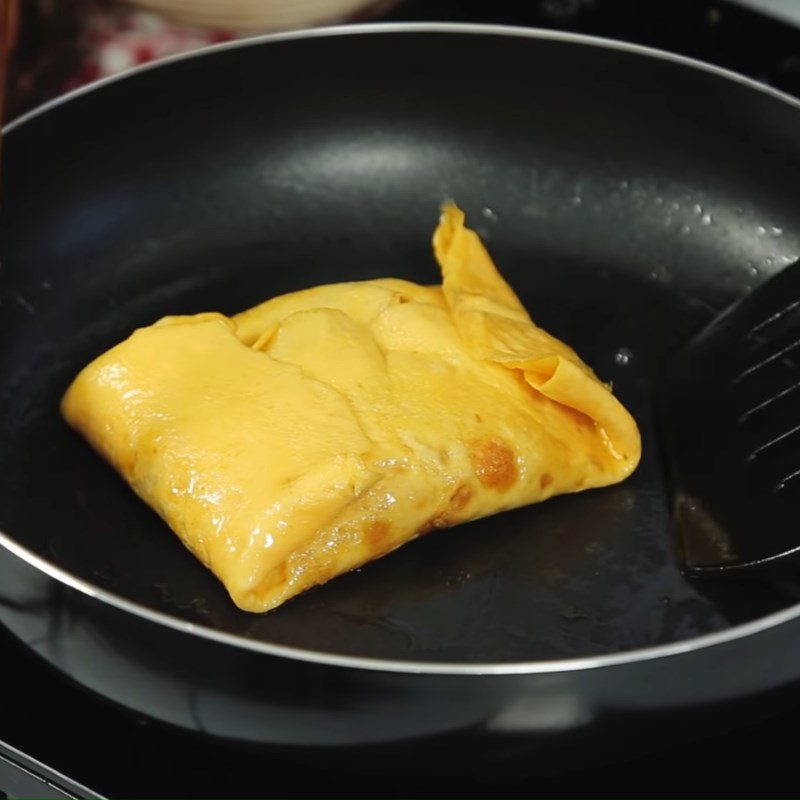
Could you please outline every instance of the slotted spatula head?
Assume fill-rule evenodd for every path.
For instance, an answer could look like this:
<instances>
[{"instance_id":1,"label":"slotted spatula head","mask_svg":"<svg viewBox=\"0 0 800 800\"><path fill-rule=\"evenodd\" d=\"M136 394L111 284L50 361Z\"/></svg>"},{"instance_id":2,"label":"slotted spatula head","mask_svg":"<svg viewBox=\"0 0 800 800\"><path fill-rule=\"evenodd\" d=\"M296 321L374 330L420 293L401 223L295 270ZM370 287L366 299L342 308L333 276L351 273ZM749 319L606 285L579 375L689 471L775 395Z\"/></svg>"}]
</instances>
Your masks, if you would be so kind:
<instances>
[{"instance_id":1,"label":"slotted spatula head","mask_svg":"<svg viewBox=\"0 0 800 800\"><path fill-rule=\"evenodd\" d=\"M761 566L800 553L800 262L795 262L717 318L668 365L659 392L659 412L673 493L674 515L679 550L688 571L696 573L725 573Z\"/></svg>"}]
</instances>

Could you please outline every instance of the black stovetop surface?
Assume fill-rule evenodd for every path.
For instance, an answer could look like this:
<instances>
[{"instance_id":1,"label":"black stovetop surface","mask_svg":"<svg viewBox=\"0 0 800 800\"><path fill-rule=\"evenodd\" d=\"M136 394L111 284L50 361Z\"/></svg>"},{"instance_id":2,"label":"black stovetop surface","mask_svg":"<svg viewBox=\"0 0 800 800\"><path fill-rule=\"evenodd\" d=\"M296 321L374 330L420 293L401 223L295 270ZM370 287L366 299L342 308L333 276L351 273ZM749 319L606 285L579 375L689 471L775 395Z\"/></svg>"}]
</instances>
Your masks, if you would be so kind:
<instances>
[{"instance_id":1,"label":"black stovetop surface","mask_svg":"<svg viewBox=\"0 0 800 800\"><path fill-rule=\"evenodd\" d=\"M635 724L609 714L583 734L571 734L568 740L551 733L544 747L526 760L496 761L484 774L414 770L408 753L396 747L396 768L382 768L354 749L333 757L302 749L267 747L214 739L140 716L101 699L62 677L0 628L3 675L0 711L0 797L194 797L343 797L347 798L466 797L797 797L796 732L800 703L800 684L748 699L702 708L703 730L716 733L698 735L682 711L653 712ZM435 765L444 748L459 748L459 743L433 740L425 763ZM528 742L509 746L530 749Z\"/></svg>"},{"instance_id":2,"label":"black stovetop surface","mask_svg":"<svg viewBox=\"0 0 800 800\"><path fill-rule=\"evenodd\" d=\"M717 717L717 735L700 741L693 740L676 715L662 714L652 717L652 742L630 756L631 729L611 718L605 723L603 752L592 759L594 766L577 766L587 760L576 752L573 769L548 770L532 762L530 774L487 774L480 781L455 774L422 779L404 771L401 757L397 774L319 764L305 753L210 740L133 714L92 695L61 677L1 629L2 681L0 688L0 797L61 796L182 796L186 797L309 796L761 796L796 795L797 778L794 730L800 711L800 686L789 687L778 695L752 699L749 706L708 709ZM800 30L729 4L694 0L411 0L383 17L389 20L441 20L500 23L558 28L617 38L666 49L728 67L800 96ZM585 743L597 748L597 739Z\"/></svg>"}]
</instances>

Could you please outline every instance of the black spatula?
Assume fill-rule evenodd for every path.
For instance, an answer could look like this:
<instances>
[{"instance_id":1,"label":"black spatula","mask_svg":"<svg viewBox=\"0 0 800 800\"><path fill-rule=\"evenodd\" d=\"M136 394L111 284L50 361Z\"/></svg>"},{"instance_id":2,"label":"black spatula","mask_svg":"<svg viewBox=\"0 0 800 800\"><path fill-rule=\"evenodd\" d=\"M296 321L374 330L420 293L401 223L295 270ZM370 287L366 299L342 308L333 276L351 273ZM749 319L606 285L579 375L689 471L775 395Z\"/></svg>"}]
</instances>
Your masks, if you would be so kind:
<instances>
[{"instance_id":1,"label":"black spatula","mask_svg":"<svg viewBox=\"0 0 800 800\"><path fill-rule=\"evenodd\" d=\"M668 365L659 394L659 409L673 488L674 516L680 551L687 571L704 574L738 572L800 554L800 262L796 262L719 316Z\"/></svg>"}]
</instances>

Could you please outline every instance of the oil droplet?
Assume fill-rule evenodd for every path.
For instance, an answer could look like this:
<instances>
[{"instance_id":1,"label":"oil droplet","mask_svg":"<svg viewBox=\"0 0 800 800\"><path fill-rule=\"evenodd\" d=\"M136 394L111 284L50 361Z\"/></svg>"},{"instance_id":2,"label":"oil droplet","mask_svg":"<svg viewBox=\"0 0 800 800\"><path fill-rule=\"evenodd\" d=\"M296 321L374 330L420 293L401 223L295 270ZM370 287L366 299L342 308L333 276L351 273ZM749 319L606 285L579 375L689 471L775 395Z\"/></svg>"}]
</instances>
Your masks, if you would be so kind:
<instances>
[{"instance_id":1,"label":"oil droplet","mask_svg":"<svg viewBox=\"0 0 800 800\"><path fill-rule=\"evenodd\" d=\"M20 295L14 295L14 300L30 314L35 314L35 309L33 305Z\"/></svg>"},{"instance_id":2,"label":"oil droplet","mask_svg":"<svg viewBox=\"0 0 800 800\"><path fill-rule=\"evenodd\" d=\"M663 205L664 201L663 197L660 196L656 196L654 200L655 205L659 206Z\"/></svg>"},{"instance_id":3,"label":"oil droplet","mask_svg":"<svg viewBox=\"0 0 800 800\"><path fill-rule=\"evenodd\" d=\"M703 206L698 203L697 203L693 205L692 210L695 216L702 216L703 214Z\"/></svg>"},{"instance_id":4,"label":"oil droplet","mask_svg":"<svg viewBox=\"0 0 800 800\"><path fill-rule=\"evenodd\" d=\"M760 225L756 227L756 232L758 236L764 236L767 232L765 227L761 225Z\"/></svg>"},{"instance_id":5,"label":"oil droplet","mask_svg":"<svg viewBox=\"0 0 800 800\"><path fill-rule=\"evenodd\" d=\"M673 212L677 212L680 208L680 204L678 202L675 202L671 203L670 208Z\"/></svg>"},{"instance_id":6,"label":"oil droplet","mask_svg":"<svg viewBox=\"0 0 800 800\"><path fill-rule=\"evenodd\" d=\"M574 195L571 199L571 204L576 207L577 207L581 206L583 201L581 196L579 195Z\"/></svg>"},{"instance_id":7,"label":"oil droplet","mask_svg":"<svg viewBox=\"0 0 800 800\"><path fill-rule=\"evenodd\" d=\"M615 363L621 366L627 366L633 358L633 353L629 348L621 347L616 352L614 356Z\"/></svg>"},{"instance_id":8,"label":"oil droplet","mask_svg":"<svg viewBox=\"0 0 800 800\"><path fill-rule=\"evenodd\" d=\"M756 277L759 273L758 267L752 262L748 262L747 266L747 270L750 276Z\"/></svg>"},{"instance_id":9,"label":"oil droplet","mask_svg":"<svg viewBox=\"0 0 800 800\"><path fill-rule=\"evenodd\" d=\"M777 238L783 235L783 229L779 227L775 226L770 226L770 235Z\"/></svg>"},{"instance_id":10,"label":"oil droplet","mask_svg":"<svg viewBox=\"0 0 800 800\"><path fill-rule=\"evenodd\" d=\"M679 233L684 236L687 236L691 234L691 228L688 224L684 224L680 229Z\"/></svg>"},{"instance_id":11,"label":"oil droplet","mask_svg":"<svg viewBox=\"0 0 800 800\"><path fill-rule=\"evenodd\" d=\"M658 281L665 283L669 283L671 281L672 277L668 268L663 265L658 265L649 273L649 277L651 280Z\"/></svg>"},{"instance_id":12,"label":"oil droplet","mask_svg":"<svg viewBox=\"0 0 800 800\"><path fill-rule=\"evenodd\" d=\"M704 213L701 218L701 224L705 226L711 225L715 221L710 213Z\"/></svg>"},{"instance_id":13,"label":"oil droplet","mask_svg":"<svg viewBox=\"0 0 800 800\"><path fill-rule=\"evenodd\" d=\"M629 187L629 182L626 180L621 180L619 183L619 189L623 192L627 191Z\"/></svg>"},{"instance_id":14,"label":"oil droplet","mask_svg":"<svg viewBox=\"0 0 800 800\"><path fill-rule=\"evenodd\" d=\"M489 207L484 207L481 212L482 216L486 219L495 222L499 219L498 215Z\"/></svg>"}]
</instances>

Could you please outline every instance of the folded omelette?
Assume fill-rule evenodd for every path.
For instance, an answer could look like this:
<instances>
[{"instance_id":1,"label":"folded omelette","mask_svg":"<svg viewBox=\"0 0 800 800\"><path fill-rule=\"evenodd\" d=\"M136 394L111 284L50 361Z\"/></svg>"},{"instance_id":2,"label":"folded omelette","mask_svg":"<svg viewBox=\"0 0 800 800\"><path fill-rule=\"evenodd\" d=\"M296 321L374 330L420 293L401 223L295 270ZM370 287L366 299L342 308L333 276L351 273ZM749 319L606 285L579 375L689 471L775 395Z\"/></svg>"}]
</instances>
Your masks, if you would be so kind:
<instances>
[{"instance_id":1,"label":"folded omelette","mask_svg":"<svg viewBox=\"0 0 800 800\"><path fill-rule=\"evenodd\" d=\"M138 495L162 517L194 555L216 574L240 608L258 613L272 609L298 593L381 556L424 533L566 493L617 483L633 471L640 457L640 436L633 418L572 349L537 327L495 266L476 233L465 227L462 210L446 205L432 244L442 275L442 285L423 286L394 278L320 286L277 297L231 318L218 313L168 317L139 330L88 365L73 382L62 400L63 416L120 473Z\"/></svg>"}]
</instances>

